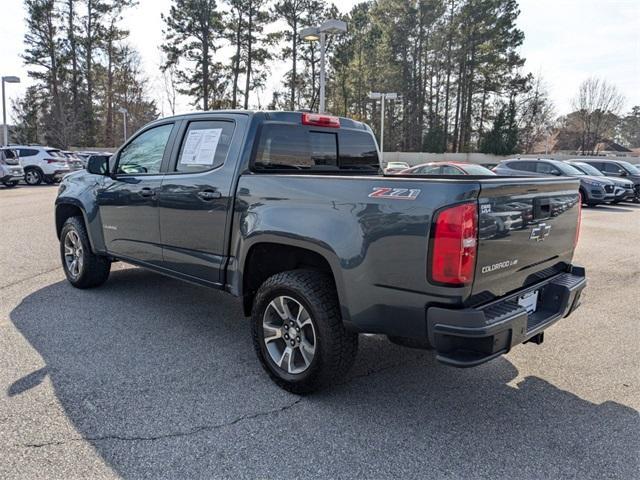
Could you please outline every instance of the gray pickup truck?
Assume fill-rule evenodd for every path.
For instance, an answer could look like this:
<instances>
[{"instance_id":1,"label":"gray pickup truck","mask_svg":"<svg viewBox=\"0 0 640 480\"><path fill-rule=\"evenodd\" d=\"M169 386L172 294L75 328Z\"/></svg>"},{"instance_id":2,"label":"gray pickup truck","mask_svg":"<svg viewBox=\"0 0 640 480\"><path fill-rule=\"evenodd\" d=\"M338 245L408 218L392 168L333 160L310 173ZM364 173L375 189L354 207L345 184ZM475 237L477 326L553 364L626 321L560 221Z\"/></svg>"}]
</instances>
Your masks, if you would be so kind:
<instances>
[{"instance_id":1,"label":"gray pickup truck","mask_svg":"<svg viewBox=\"0 0 640 480\"><path fill-rule=\"evenodd\" d=\"M460 367L475 366L505 353L522 342L541 343L545 329L577 308L585 283L585 269L571 265L580 223L579 181L573 178L382 175L375 138L365 124L345 118L299 112L256 112L224 111L197 113L158 120L140 130L110 158L92 157L86 170L65 176L56 199L55 221L65 275L75 288L93 288L107 281L112 261L123 261L190 282L227 291L243 301L245 315L250 316L254 347L263 367L278 385L297 394L309 392L340 379L355 360L359 333L385 334L396 343L435 349L439 362Z\"/></svg>"}]
</instances>

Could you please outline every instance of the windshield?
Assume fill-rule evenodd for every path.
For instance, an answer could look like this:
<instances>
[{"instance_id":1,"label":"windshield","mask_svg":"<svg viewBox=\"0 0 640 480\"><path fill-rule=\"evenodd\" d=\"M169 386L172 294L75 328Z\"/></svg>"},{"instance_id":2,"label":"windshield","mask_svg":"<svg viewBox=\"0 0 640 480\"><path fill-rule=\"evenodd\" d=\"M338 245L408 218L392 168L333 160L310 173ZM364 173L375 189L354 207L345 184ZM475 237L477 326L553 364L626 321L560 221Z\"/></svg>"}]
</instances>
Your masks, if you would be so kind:
<instances>
[{"instance_id":1,"label":"windshield","mask_svg":"<svg viewBox=\"0 0 640 480\"><path fill-rule=\"evenodd\" d=\"M460 167L469 175L496 175L494 172L483 166L479 165L474 165L470 164L466 165Z\"/></svg>"},{"instance_id":2,"label":"windshield","mask_svg":"<svg viewBox=\"0 0 640 480\"><path fill-rule=\"evenodd\" d=\"M585 174L593 176L605 176L603 173L596 168L589 164L580 162L582 163L575 163L570 165L584 172Z\"/></svg>"},{"instance_id":3,"label":"windshield","mask_svg":"<svg viewBox=\"0 0 640 480\"><path fill-rule=\"evenodd\" d=\"M5 149L4 151L3 149L6 158L8 159L12 159L17 158L17 155L15 151L10 149Z\"/></svg>"},{"instance_id":4,"label":"windshield","mask_svg":"<svg viewBox=\"0 0 640 480\"><path fill-rule=\"evenodd\" d=\"M628 162L624 161L620 161L618 162L629 174L636 175L640 175L640 169L632 164Z\"/></svg>"},{"instance_id":5,"label":"windshield","mask_svg":"<svg viewBox=\"0 0 640 480\"><path fill-rule=\"evenodd\" d=\"M563 173L570 176L581 176L585 175L585 173L577 168L571 165L565 163L559 162L553 164Z\"/></svg>"}]
</instances>

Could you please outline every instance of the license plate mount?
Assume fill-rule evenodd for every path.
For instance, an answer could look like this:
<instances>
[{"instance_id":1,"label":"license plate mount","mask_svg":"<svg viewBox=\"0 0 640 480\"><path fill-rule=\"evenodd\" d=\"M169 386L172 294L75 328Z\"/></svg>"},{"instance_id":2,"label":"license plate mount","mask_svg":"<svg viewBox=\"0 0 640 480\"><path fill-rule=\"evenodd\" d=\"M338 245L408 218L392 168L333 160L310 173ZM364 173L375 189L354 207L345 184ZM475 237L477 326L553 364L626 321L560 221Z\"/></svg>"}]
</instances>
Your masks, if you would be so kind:
<instances>
[{"instance_id":1,"label":"license plate mount","mask_svg":"<svg viewBox=\"0 0 640 480\"><path fill-rule=\"evenodd\" d=\"M535 291L527 293L518 297L518 304L526 310L528 314L534 313L537 309L537 304L539 292L540 291L536 290Z\"/></svg>"}]
</instances>

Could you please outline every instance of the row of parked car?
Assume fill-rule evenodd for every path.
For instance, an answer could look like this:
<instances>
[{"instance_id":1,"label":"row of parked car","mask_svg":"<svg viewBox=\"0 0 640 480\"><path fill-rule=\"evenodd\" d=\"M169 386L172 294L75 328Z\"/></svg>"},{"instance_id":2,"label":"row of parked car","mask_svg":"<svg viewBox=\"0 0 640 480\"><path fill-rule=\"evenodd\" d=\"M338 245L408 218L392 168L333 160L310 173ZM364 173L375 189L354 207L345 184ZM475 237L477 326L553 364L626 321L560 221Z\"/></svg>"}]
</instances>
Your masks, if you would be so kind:
<instances>
[{"instance_id":1,"label":"row of parked car","mask_svg":"<svg viewBox=\"0 0 640 480\"><path fill-rule=\"evenodd\" d=\"M75 152L37 145L12 145L0 148L0 183L7 187L14 187L22 180L29 185L38 185L42 183L52 184L61 180L63 176L71 172L85 168L89 159L93 155L105 155L101 152Z\"/></svg>"},{"instance_id":2,"label":"row of parked car","mask_svg":"<svg viewBox=\"0 0 640 480\"><path fill-rule=\"evenodd\" d=\"M563 161L542 158L540 159L511 159L502 161L491 169L481 165L461 162L433 162L410 167L405 162L389 162L385 169L385 174L420 175L466 175L483 176L488 175L511 176L566 176L580 178L580 191L583 203L592 206L604 203L618 203L622 201L633 201L640 204L640 168L624 160L610 159L578 159Z\"/></svg>"}]
</instances>

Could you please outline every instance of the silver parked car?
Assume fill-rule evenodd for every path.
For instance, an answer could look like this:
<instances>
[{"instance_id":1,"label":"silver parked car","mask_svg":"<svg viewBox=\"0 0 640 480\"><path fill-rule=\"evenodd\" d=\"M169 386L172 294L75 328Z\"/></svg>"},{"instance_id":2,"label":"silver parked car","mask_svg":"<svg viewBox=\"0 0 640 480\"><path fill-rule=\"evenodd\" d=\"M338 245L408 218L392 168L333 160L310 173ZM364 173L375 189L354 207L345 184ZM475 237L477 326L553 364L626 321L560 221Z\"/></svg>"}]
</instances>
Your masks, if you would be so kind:
<instances>
[{"instance_id":1,"label":"silver parked car","mask_svg":"<svg viewBox=\"0 0 640 480\"><path fill-rule=\"evenodd\" d=\"M24 171L20 163L18 155L15 150L8 148L2 148L0 151L0 182L7 188L15 187L24 177Z\"/></svg>"}]
</instances>

